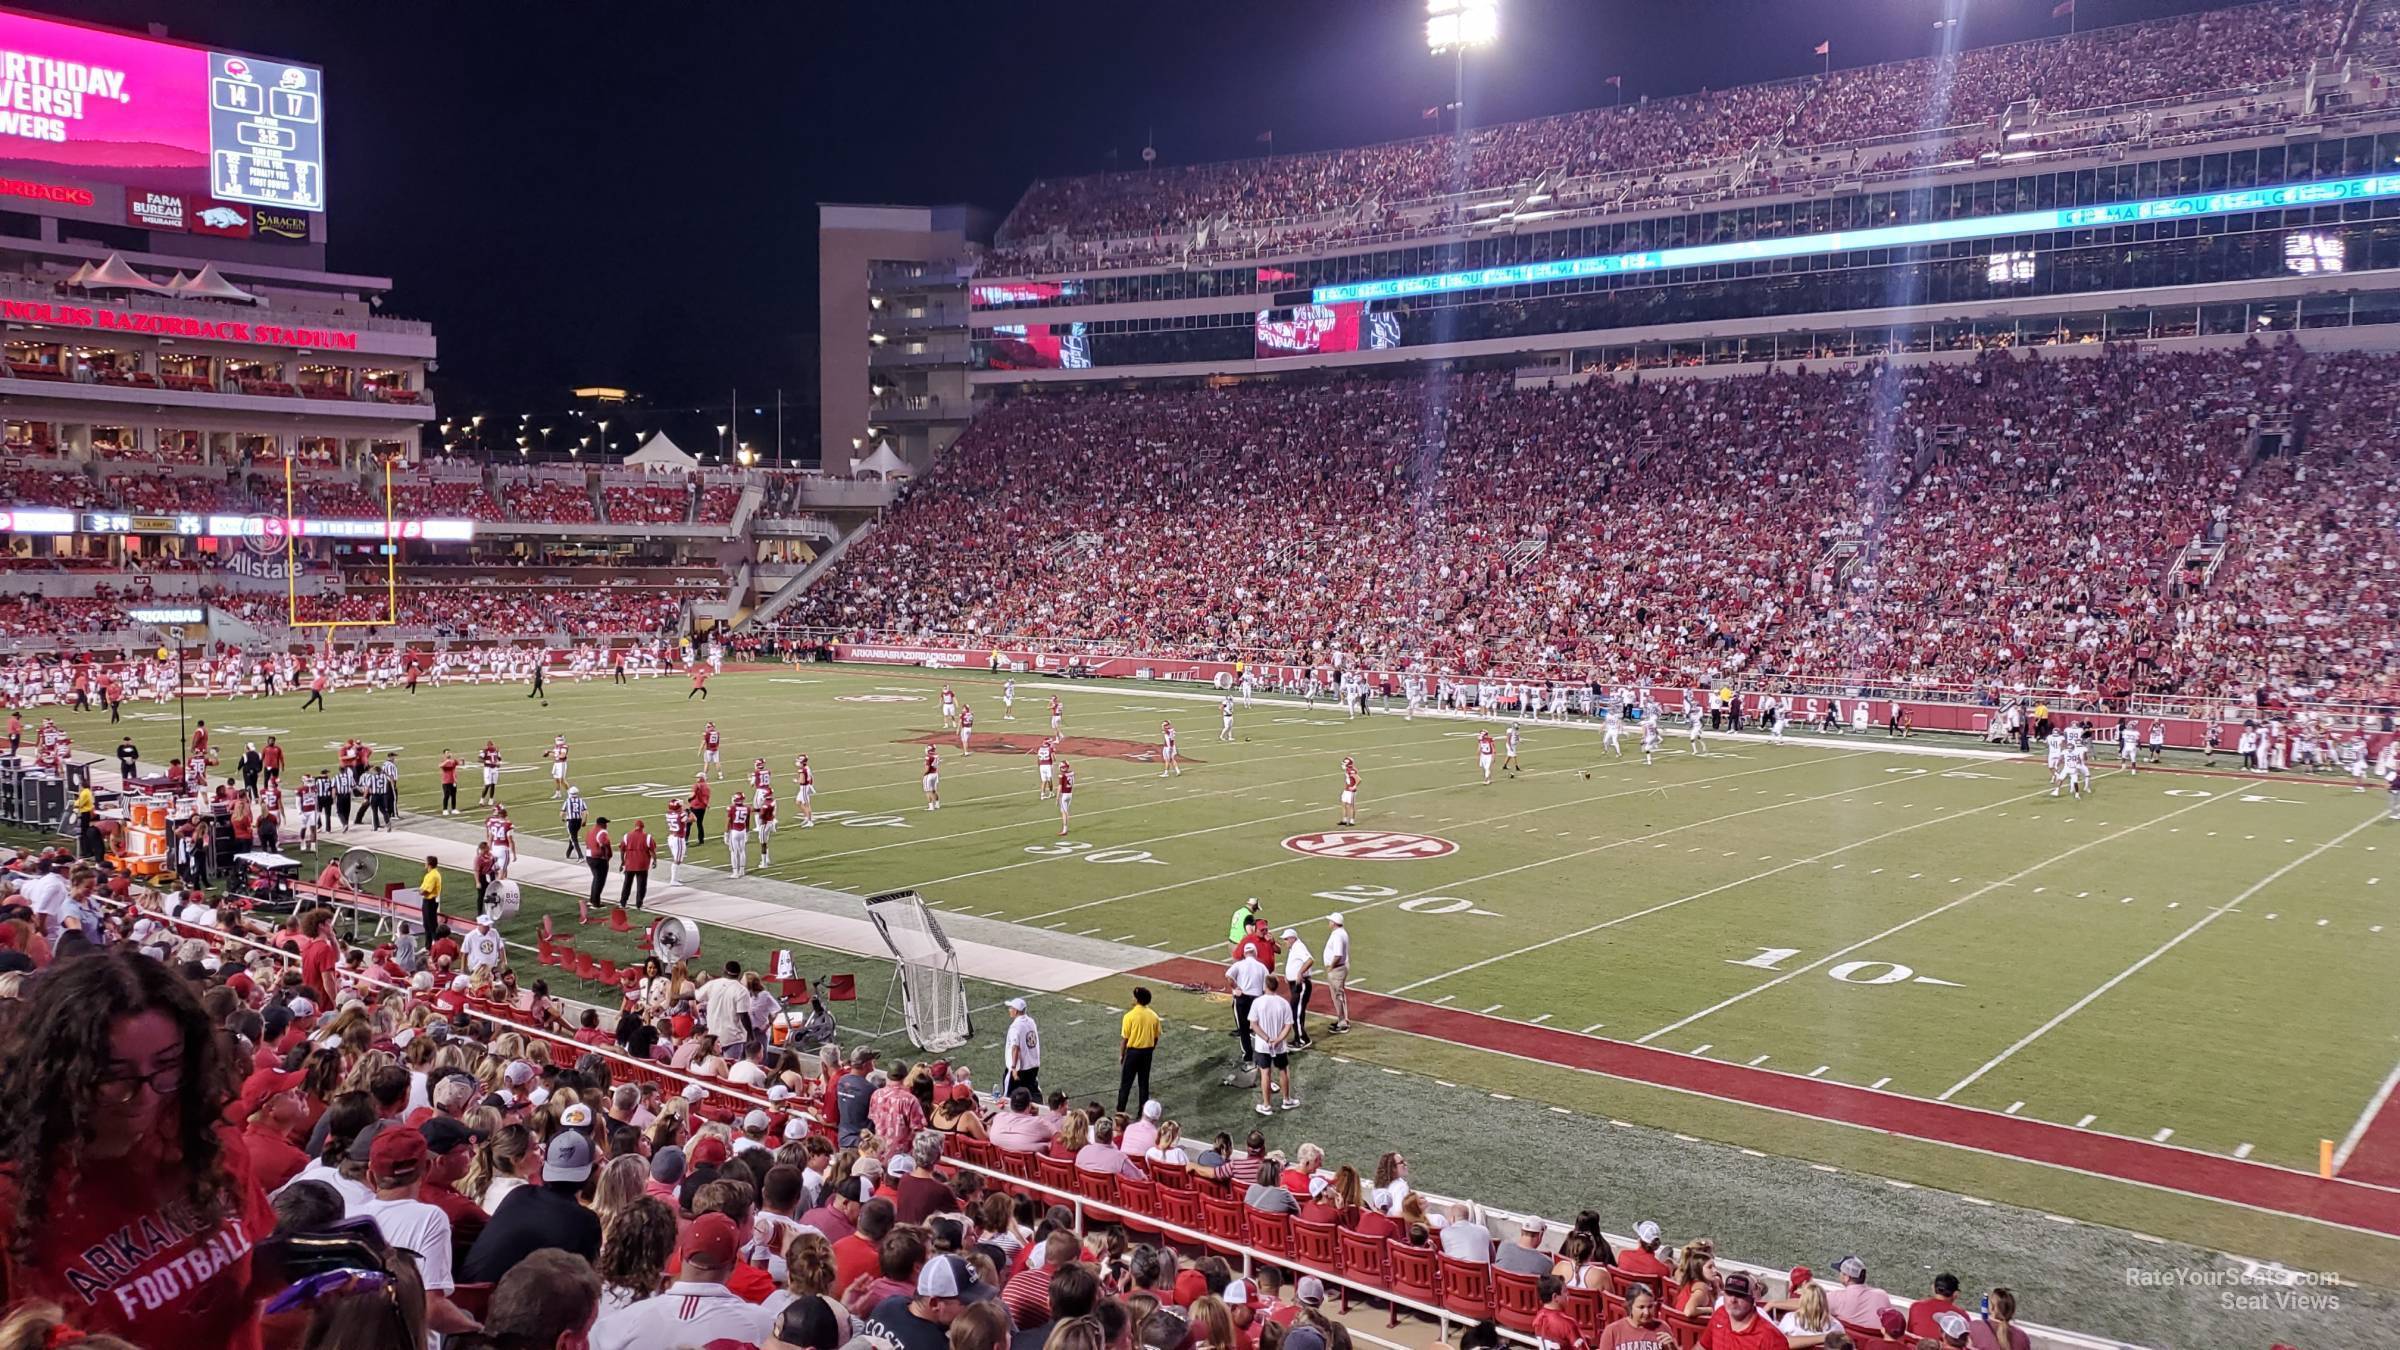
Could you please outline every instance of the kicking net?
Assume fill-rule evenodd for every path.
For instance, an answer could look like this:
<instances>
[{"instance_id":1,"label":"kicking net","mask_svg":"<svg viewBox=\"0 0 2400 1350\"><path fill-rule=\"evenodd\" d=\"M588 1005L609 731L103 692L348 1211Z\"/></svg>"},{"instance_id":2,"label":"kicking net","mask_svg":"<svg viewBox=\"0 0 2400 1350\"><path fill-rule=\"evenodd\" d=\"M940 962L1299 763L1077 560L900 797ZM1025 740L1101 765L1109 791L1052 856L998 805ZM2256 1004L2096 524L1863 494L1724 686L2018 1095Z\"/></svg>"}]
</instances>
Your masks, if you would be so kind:
<instances>
[{"instance_id":1,"label":"kicking net","mask_svg":"<svg viewBox=\"0 0 2400 1350\"><path fill-rule=\"evenodd\" d=\"M896 962L892 988L885 1001L887 1022L893 996L899 997L910 1041L921 1050L940 1053L962 1046L972 1038L973 1029L955 950L921 895L911 889L869 896L865 902L867 913Z\"/></svg>"}]
</instances>

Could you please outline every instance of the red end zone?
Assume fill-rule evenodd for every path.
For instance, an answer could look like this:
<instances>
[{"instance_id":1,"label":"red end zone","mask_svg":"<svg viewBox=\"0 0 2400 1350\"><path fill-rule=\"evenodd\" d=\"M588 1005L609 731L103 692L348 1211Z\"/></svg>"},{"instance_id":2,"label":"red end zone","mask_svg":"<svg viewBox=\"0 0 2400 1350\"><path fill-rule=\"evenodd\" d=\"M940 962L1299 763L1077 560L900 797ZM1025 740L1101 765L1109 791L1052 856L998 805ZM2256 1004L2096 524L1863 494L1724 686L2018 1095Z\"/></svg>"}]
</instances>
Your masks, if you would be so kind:
<instances>
[{"instance_id":1,"label":"red end zone","mask_svg":"<svg viewBox=\"0 0 2400 1350\"><path fill-rule=\"evenodd\" d=\"M2390 1236L2400 1236L2400 1196L2359 1171L2364 1138L2343 1177L2328 1180L2305 1172L1971 1108L1712 1060L1354 989L1350 997L1353 1020L1429 1038L1692 1093L2056 1167ZM1178 957L1129 973L1214 990L1224 979L1219 965ZM2400 1094L2395 1094L2366 1134L2400 1143Z\"/></svg>"}]
</instances>

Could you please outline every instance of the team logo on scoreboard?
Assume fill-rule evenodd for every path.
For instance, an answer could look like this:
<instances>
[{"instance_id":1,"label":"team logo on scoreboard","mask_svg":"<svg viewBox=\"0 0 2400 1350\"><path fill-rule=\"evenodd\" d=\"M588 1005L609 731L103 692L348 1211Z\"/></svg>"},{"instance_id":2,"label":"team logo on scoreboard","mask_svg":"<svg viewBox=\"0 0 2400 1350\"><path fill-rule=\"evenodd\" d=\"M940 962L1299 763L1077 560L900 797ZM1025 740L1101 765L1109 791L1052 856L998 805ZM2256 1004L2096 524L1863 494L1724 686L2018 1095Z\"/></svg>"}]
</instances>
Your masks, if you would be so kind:
<instances>
[{"instance_id":1,"label":"team logo on scoreboard","mask_svg":"<svg viewBox=\"0 0 2400 1350\"><path fill-rule=\"evenodd\" d=\"M1455 852L1459 846L1453 841L1432 836L1404 832L1346 830L1297 834L1280 841L1287 850L1307 855L1357 861L1396 861L1438 858Z\"/></svg>"},{"instance_id":2,"label":"team logo on scoreboard","mask_svg":"<svg viewBox=\"0 0 2400 1350\"><path fill-rule=\"evenodd\" d=\"M275 517L262 517L260 531L243 535L243 541L252 552L262 556L280 554L285 551L287 540L287 526L283 519Z\"/></svg>"}]
</instances>

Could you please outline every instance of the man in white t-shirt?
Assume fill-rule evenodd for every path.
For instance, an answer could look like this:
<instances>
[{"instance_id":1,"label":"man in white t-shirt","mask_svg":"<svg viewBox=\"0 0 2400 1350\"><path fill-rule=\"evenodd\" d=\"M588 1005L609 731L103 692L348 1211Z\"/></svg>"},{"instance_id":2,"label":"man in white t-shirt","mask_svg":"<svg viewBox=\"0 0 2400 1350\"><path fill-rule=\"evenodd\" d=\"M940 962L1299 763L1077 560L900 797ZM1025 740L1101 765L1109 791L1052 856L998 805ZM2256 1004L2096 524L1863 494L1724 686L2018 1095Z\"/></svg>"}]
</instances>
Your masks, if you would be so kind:
<instances>
[{"instance_id":1,"label":"man in white t-shirt","mask_svg":"<svg viewBox=\"0 0 2400 1350\"><path fill-rule=\"evenodd\" d=\"M697 992L708 1033L717 1038L720 1053L730 1060L741 1058L747 1035L745 1020L749 1007L749 992L741 976L739 962L728 962L722 975L707 982Z\"/></svg>"},{"instance_id":2,"label":"man in white t-shirt","mask_svg":"<svg viewBox=\"0 0 2400 1350\"><path fill-rule=\"evenodd\" d=\"M429 1151L422 1131L391 1124L377 1133L369 1151L368 1180L376 1198L349 1207L347 1218L371 1217L387 1243L415 1256L424 1289L429 1344L438 1345L440 1336L479 1329L477 1321L450 1301L455 1286L452 1262L452 1228L448 1216L439 1208L418 1198L428 1164Z\"/></svg>"},{"instance_id":3,"label":"man in white t-shirt","mask_svg":"<svg viewBox=\"0 0 2400 1350\"><path fill-rule=\"evenodd\" d=\"M755 1346L767 1340L775 1322L772 1312L733 1293L725 1284L739 1259L742 1236L735 1223L720 1212L702 1215L688 1229L679 1277L662 1292L599 1317L588 1338L591 1350L640 1350L661 1346L702 1346L725 1342Z\"/></svg>"},{"instance_id":4,"label":"man in white t-shirt","mask_svg":"<svg viewBox=\"0 0 2400 1350\"><path fill-rule=\"evenodd\" d=\"M505 950L503 942L496 930L494 915L487 912L478 917L476 929L467 936L462 945L462 953L468 972L484 971L496 979L505 958Z\"/></svg>"},{"instance_id":5,"label":"man in white t-shirt","mask_svg":"<svg viewBox=\"0 0 2400 1350\"><path fill-rule=\"evenodd\" d=\"M1282 992L1285 985L1279 976L1269 975L1263 993L1250 1003L1248 1018L1254 1063L1259 1072L1260 1100L1255 1109L1260 1115L1274 1115L1273 1091L1280 1086L1283 1110L1295 1109L1300 1103L1289 1083L1289 1055L1294 1027L1293 1008Z\"/></svg>"},{"instance_id":6,"label":"man in white t-shirt","mask_svg":"<svg viewBox=\"0 0 2400 1350\"><path fill-rule=\"evenodd\" d=\"M1038 1027L1028 1011L1026 1002L1021 998L1010 998L1006 1005L1010 1015L1004 1051L1004 1071L1001 1090L1005 1093L1021 1087L1040 1100L1038 1074L1041 1063L1041 1048Z\"/></svg>"}]
</instances>

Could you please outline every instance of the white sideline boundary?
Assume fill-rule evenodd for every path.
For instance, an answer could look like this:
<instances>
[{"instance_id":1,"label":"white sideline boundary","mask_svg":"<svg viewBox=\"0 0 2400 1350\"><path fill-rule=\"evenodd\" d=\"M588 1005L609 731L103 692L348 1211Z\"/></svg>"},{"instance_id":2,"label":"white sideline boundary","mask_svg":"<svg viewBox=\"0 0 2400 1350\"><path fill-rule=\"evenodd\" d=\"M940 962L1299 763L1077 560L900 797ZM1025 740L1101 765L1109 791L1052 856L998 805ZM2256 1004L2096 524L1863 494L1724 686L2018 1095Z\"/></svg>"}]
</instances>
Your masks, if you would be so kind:
<instances>
[{"instance_id":1,"label":"white sideline boundary","mask_svg":"<svg viewBox=\"0 0 2400 1350\"><path fill-rule=\"evenodd\" d=\"M1916 745L1847 732L1831 738L1811 731L1786 736L1782 747L1845 746L1897 754L1976 761L2030 761L2031 757L2012 751L1956 746ZM1164 698L1213 704L1228 696L1225 692L1169 689L1122 678L1094 681L1030 674L1018 677L1020 693L1030 684L1039 689L1125 692L1137 689L1144 698ZM1604 724L1595 720L1522 719L1427 707L1419 709L1415 720L1441 720L1499 727L1515 721L1528 731L1555 730L1600 734ZM1249 708L1324 713L1347 720L1349 716L1339 702L1311 703L1277 695L1254 698ZM1752 732L1713 731L1706 733L1706 741L1761 745L1779 744L1768 734ZM918 667L840 661L837 666L912 670ZM1403 711L1378 707L1369 718L1406 717ZM1684 739L1681 727L1663 732L1669 741ZM1638 737L1638 725L1623 722L1623 730ZM971 671L966 674L980 682L987 672ZM1241 705L1236 691L1237 724Z\"/></svg>"}]
</instances>

